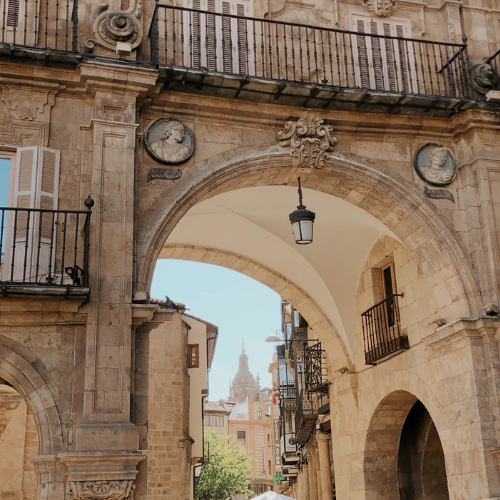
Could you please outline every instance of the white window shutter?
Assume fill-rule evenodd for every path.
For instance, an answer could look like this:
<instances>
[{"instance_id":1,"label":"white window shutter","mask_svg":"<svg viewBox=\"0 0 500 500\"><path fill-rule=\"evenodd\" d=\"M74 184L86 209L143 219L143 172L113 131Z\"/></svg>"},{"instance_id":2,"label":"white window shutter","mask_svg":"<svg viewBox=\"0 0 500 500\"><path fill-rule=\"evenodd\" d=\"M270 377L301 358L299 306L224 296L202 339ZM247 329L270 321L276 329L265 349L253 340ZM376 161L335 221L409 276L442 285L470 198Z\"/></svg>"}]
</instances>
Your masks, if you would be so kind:
<instances>
[{"instance_id":1,"label":"white window shutter","mask_svg":"<svg viewBox=\"0 0 500 500\"><path fill-rule=\"evenodd\" d=\"M48 274L61 273L61 269L55 269L56 231L57 226L53 223L57 222L57 217L50 213L38 213L35 218L36 223L34 229L32 259L32 275L37 277L37 281L42 276ZM37 178L35 196L35 203L37 208L44 210L57 210L58 206L58 197L60 162L60 152L52 149L40 147L38 153L38 159ZM65 226L61 226L65 230Z\"/></svg>"},{"instance_id":2,"label":"white window shutter","mask_svg":"<svg viewBox=\"0 0 500 500\"><path fill-rule=\"evenodd\" d=\"M28 213L21 211L16 213L10 210L7 215L5 245L5 256L2 268L2 280L9 281L19 281L28 280L31 273L31 254L33 234L31 229L33 225L33 219L31 213L28 226ZM13 208L36 208L35 196L37 173L38 147L19 147L17 151L15 166L14 189L12 200Z\"/></svg>"},{"instance_id":3,"label":"white window shutter","mask_svg":"<svg viewBox=\"0 0 500 500\"><path fill-rule=\"evenodd\" d=\"M55 272L54 265L56 242L56 233L53 229L56 220L51 213L41 214L37 212L17 212L17 218L14 212L9 211L6 227L6 243L4 264L2 268L2 280L10 281L27 282L39 281L42 275ZM15 169L14 191L12 199L13 208L23 208L56 210L58 206L58 193L60 162L60 151L39 147L19 147L17 151ZM14 271L11 270L14 262Z\"/></svg>"}]
</instances>

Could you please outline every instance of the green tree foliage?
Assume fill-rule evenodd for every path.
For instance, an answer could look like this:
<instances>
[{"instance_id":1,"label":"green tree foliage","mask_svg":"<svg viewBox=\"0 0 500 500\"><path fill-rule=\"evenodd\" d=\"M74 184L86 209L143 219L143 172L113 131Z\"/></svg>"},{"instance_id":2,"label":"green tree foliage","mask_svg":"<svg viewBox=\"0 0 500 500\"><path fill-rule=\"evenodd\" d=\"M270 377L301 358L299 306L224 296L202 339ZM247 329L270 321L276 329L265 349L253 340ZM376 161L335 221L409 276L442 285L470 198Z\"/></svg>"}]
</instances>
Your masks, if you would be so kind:
<instances>
[{"instance_id":1,"label":"green tree foliage","mask_svg":"<svg viewBox=\"0 0 500 500\"><path fill-rule=\"evenodd\" d=\"M205 463L202 467L201 474L196 485L196 500L228 500L234 493L243 492L248 498L253 492L247 488L250 483L251 465L244 448L236 440L235 436L222 435L212 431L207 431L204 438L205 456Z\"/></svg>"}]
</instances>

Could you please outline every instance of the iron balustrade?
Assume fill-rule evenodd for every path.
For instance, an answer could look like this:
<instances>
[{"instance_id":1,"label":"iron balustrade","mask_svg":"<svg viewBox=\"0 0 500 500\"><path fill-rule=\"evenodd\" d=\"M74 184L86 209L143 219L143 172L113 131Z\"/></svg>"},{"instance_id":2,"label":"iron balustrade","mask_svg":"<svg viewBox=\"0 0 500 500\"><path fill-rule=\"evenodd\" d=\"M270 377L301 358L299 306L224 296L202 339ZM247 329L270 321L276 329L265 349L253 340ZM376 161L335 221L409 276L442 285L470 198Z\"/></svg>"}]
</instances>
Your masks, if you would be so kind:
<instances>
[{"instance_id":1,"label":"iron balustrade","mask_svg":"<svg viewBox=\"0 0 500 500\"><path fill-rule=\"evenodd\" d=\"M408 337L401 332L400 317L398 298L402 296L401 294L394 294L362 313L363 334L365 351L365 360L366 364L375 364L390 355L409 348Z\"/></svg>"},{"instance_id":2,"label":"iron balustrade","mask_svg":"<svg viewBox=\"0 0 500 500\"><path fill-rule=\"evenodd\" d=\"M78 48L78 0L3 0L0 12L0 42L5 44L19 45L27 47L77 52Z\"/></svg>"},{"instance_id":3,"label":"iron balustrade","mask_svg":"<svg viewBox=\"0 0 500 500\"><path fill-rule=\"evenodd\" d=\"M500 49L496 52L485 61L486 64L490 64L493 72L492 78L493 82L493 90L500 90Z\"/></svg>"},{"instance_id":4,"label":"iron balustrade","mask_svg":"<svg viewBox=\"0 0 500 500\"><path fill-rule=\"evenodd\" d=\"M89 267L90 223L91 211L52 210L0 207L0 279L4 284L48 286L80 286L87 287L89 283Z\"/></svg>"},{"instance_id":5,"label":"iron balustrade","mask_svg":"<svg viewBox=\"0 0 500 500\"><path fill-rule=\"evenodd\" d=\"M463 44L442 43L407 38L322 28L299 24L191 9L156 3L150 31L151 56L153 64L213 73L254 77L282 82L301 82L326 85L340 89L357 89L453 98L470 98L467 46Z\"/></svg>"},{"instance_id":6,"label":"iron balustrade","mask_svg":"<svg viewBox=\"0 0 500 500\"><path fill-rule=\"evenodd\" d=\"M297 401L297 407L295 415L295 424L296 440L298 444L303 444L308 441L314 429L316 420L318 416L318 411L315 407L313 393L303 390L302 390Z\"/></svg>"},{"instance_id":7,"label":"iron balustrade","mask_svg":"<svg viewBox=\"0 0 500 500\"><path fill-rule=\"evenodd\" d=\"M305 363L305 384L307 390L317 390L324 387L327 391L327 385L324 384L327 382L326 363L326 357L325 352L321 347L321 343L319 342L309 347L305 347L304 351Z\"/></svg>"},{"instance_id":8,"label":"iron balustrade","mask_svg":"<svg viewBox=\"0 0 500 500\"><path fill-rule=\"evenodd\" d=\"M296 390L295 385L280 385L279 390L280 395L280 399L295 399L296 397Z\"/></svg>"}]
</instances>

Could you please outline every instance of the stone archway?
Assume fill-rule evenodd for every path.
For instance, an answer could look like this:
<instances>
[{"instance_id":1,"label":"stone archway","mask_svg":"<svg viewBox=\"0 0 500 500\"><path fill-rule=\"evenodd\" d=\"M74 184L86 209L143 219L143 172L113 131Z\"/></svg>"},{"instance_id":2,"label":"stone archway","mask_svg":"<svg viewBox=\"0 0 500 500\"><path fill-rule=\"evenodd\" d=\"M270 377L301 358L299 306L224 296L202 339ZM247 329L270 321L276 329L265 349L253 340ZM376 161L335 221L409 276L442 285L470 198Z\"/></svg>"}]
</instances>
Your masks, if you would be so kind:
<instances>
[{"instance_id":1,"label":"stone archway","mask_svg":"<svg viewBox=\"0 0 500 500\"><path fill-rule=\"evenodd\" d=\"M53 396L49 387L33 365L42 365L41 361L30 351L28 360L25 356L26 348L0 334L0 376L15 388L24 398L34 415L39 439L39 455L54 455L63 450L62 435L62 427L59 415Z\"/></svg>"},{"instance_id":2,"label":"stone archway","mask_svg":"<svg viewBox=\"0 0 500 500\"><path fill-rule=\"evenodd\" d=\"M371 417L366 437L363 466L365 487L365 498L369 500L383 498L389 500L420 500L427 499L444 500L449 498L448 493L443 448L435 425L426 408L416 396L404 390L399 390L391 393L381 400Z\"/></svg>"},{"instance_id":3,"label":"stone archway","mask_svg":"<svg viewBox=\"0 0 500 500\"><path fill-rule=\"evenodd\" d=\"M219 155L192 167L194 173L170 186L149 208L139 225L142 230L138 232L137 243L138 269L136 282L137 290L149 290L156 260L165 240L182 217L198 202L224 192L250 186L296 185L296 176L301 175L303 188L318 190L340 198L365 210L379 220L395 233L413 254L423 269L429 275L450 264L459 278L470 315L481 311L480 291L471 263L456 232L451 223L438 217L432 204L403 179L389 176L374 168L332 153L326 161L323 169L300 169L292 166L290 156L279 147L266 148L243 148Z\"/></svg>"},{"instance_id":4,"label":"stone archway","mask_svg":"<svg viewBox=\"0 0 500 500\"><path fill-rule=\"evenodd\" d=\"M300 169L292 166L290 156L279 147L265 148L243 148L216 156L190 168L189 175L166 188L162 196L157 198L138 223L140 230L137 235L137 268L136 290L141 291L149 290L156 261L166 239L189 209L200 202L222 193L246 187L263 186L296 186L296 177L301 175L303 187L332 195L359 207L377 219L393 232L415 257L424 275L429 277L445 268L450 271L449 278L456 280L461 293L460 311L455 311L458 316L479 314L481 307L480 292L471 263L451 223L438 217L431 202L425 199L405 180L389 176L374 168L335 154L330 155L322 169ZM340 366L349 366L352 362L343 354ZM338 351L344 354L347 350L344 344ZM344 341L335 333L338 342L342 345Z\"/></svg>"}]
</instances>

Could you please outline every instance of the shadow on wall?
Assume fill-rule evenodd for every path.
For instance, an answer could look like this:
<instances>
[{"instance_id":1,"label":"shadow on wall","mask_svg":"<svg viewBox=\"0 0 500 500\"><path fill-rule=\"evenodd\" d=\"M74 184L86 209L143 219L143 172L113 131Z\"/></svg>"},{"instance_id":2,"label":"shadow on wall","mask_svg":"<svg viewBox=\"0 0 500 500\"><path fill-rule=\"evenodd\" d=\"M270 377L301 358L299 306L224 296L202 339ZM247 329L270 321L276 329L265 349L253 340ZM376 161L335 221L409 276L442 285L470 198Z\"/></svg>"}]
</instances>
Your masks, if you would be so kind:
<instances>
[{"instance_id":1,"label":"shadow on wall","mask_svg":"<svg viewBox=\"0 0 500 500\"><path fill-rule=\"evenodd\" d=\"M443 448L435 425L429 413L421 402L417 401L413 406L408 414L402 430L399 449L398 463L400 500L444 500L449 498Z\"/></svg>"}]
</instances>

